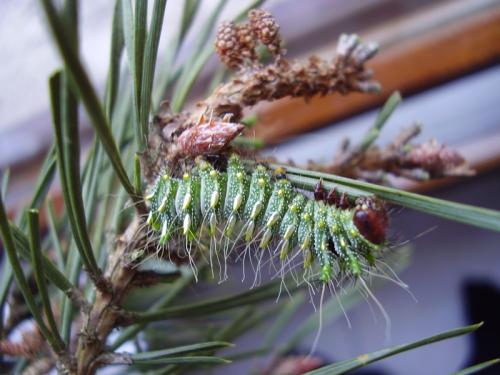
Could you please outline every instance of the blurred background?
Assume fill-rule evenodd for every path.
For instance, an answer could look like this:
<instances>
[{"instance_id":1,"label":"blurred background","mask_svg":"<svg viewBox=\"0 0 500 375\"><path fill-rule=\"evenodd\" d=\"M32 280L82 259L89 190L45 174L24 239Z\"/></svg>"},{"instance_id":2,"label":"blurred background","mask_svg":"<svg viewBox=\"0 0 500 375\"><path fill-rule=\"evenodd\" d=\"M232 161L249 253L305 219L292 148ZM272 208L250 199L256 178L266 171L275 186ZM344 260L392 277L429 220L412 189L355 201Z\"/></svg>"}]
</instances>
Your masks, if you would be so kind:
<instances>
[{"instance_id":1,"label":"blurred background","mask_svg":"<svg viewBox=\"0 0 500 375\"><path fill-rule=\"evenodd\" d=\"M301 100L285 100L259 105L251 111L260 119L254 133L268 144L265 152L283 160L292 159L298 162L330 160L344 137L355 139L374 122L377 110L394 90L399 90L405 99L387 124L378 143L388 143L402 127L418 122L424 125L419 141L434 137L459 150L477 171L476 177L419 184L398 181L398 186L442 198L500 210L500 0L308 0L269 0L263 5L279 20L289 56L299 58L315 54L325 57L332 56L338 35L342 32L356 32L365 39L380 42L380 51L370 64L383 88L381 95L352 94L344 98L336 95L312 99L308 104ZM317 351L327 361L346 359L365 352L418 339L447 329L484 320L486 325L476 334L440 343L392 358L371 367L373 374L443 374L500 355L500 238L496 233L446 221L408 210L394 209L392 215L393 236L398 242L410 241L414 250L409 265L401 272L401 278L409 285L417 301L396 285L386 285L374 291L392 319L390 339L385 337L385 324L379 313L363 301L348 311L351 327L342 316L324 328ZM37 5L31 0L1 0L0 5L0 154L0 169L10 168L12 174L7 203L12 212L23 205L29 197L44 153L52 141L46 77L60 65ZM112 6L111 1L87 0L81 2L81 52L94 82L103 92L107 68ZM182 1L170 1L167 6L167 21L161 41L161 51L167 51L171 31L177 28ZM212 75L221 67L214 56L206 66L193 92L193 100L207 92ZM228 0L220 19L230 18L249 1ZM197 32L196 27L189 34L177 61L179 67L188 56ZM196 19L205 19L217 1L203 0ZM249 359L237 370L244 373L261 368L261 363ZM82 136L90 141L91 129L83 116ZM301 343L298 350L307 353L313 336ZM295 322L305 319L310 312L306 306ZM244 339L249 343L260 340L257 332ZM500 373L497 365L489 373Z\"/></svg>"}]
</instances>

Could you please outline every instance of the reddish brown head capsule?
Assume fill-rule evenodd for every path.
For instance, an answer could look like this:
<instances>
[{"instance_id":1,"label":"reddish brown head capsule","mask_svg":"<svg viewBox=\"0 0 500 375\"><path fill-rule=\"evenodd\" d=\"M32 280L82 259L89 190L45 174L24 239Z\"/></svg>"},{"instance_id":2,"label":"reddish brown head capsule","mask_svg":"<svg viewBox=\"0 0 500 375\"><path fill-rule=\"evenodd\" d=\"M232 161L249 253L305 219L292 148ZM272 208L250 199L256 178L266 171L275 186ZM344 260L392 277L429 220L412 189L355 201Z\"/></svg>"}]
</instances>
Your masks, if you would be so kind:
<instances>
[{"instance_id":1,"label":"reddish brown head capsule","mask_svg":"<svg viewBox=\"0 0 500 375\"><path fill-rule=\"evenodd\" d=\"M177 140L177 143L184 155L190 157L195 157L201 155L206 155L215 154L226 148L233 139L242 132L244 128L243 124L228 122L211 120L194 126L187 129L181 134Z\"/></svg>"},{"instance_id":2,"label":"reddish brown head capsule","mask_svg":"<svg viewBox=\"0 0 500 375\"><path fill-rule=\"evenodd\" d=\"M326 191L323 186L322 181L321 179L316 185L314 191L314 199L317 201L325 201L326 197Z\"/></svg>"},{"instance_id":3,"label":"reddish brown head capsule","mask_svg":"<svg viewBox=\"0 0 500 375\"><path fill-rule=\"evenodd\" d=\"M375 244L380 244L386 241L386 232L388 225L388 219L386 211L384 207L374 204L365 204L359 205L354 214L353 222L361 234L369 241Z\"/></svg>"}]
</instances>

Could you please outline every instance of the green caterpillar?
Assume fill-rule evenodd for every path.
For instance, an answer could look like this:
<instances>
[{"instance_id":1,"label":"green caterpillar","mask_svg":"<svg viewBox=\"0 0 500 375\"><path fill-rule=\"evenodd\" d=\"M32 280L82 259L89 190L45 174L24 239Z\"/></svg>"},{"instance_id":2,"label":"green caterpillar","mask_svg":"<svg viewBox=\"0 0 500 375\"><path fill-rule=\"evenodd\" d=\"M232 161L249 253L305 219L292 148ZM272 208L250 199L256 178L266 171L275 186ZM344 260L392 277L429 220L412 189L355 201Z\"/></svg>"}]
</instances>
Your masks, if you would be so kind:
<instances>
[{"instance_id":1,"label":"green caterpillar","mask_svg":"<svg viewBox=\"0 0 500 375\"><path fill-rule=\"evenodd\" d=\"M261 252L278 242L277 249L281 261L285 261L296 248L303 254L303 267L309 269L318 263L320 280L325 283L331 282L337 270L350 276L360 276L365 266L374 266L375 257L385 243L386 214L369 199L361 201L354 207L346 207L344 198L343 208L332 197L335 192L320 200L307 197L293 186L284 175L274 176L266 167L259 165L248 172L237 154L229 157L226 172L217 171L207 160L198 159L195 169L179 178L174 178L167 173L158 178L147 199L150 203L150 211L146 222L159 237L159 245L166 245L175 238L184 238L187 243L199 243L206 237L219 242L222 238L240 240L247 244L255 244Z\"/></svg>"}]
</instances>

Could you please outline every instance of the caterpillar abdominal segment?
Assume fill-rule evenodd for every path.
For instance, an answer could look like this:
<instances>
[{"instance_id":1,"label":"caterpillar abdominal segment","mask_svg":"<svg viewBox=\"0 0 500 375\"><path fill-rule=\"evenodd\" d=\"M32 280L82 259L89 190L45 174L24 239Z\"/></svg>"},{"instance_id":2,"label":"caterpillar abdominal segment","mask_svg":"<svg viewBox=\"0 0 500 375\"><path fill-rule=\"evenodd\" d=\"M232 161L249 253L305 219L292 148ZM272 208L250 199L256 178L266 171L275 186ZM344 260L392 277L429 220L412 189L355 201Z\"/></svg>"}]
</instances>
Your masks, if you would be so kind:
<instances>
[{"instance_id":1,"label":"caterpillar abdominal segment","mask_svg":"<svg viewBox=\"0 0 500 375\"><path fill-rule=\"evenodd\" d=\"M237 155L231 155L225 171L216 170L206 159L198 158L192 171L179 178L172 177L167 173L158 178L149 195L150 209L147 224L158 237L159 245L164 246L177 239L184 239L191 248L209 239L211 244L231 241L245 244L246 250L253 246L258 253L275 246L271 251L279 254L279 259L284 262L291 258L293 253L302 257L303 268L307 271L318 265L319 279L324 283L330 283L338 271L347 276L359 277L364 270L374 266L376 257L386 241L387 217L384 207L372 198L359 199L353 207L347 196L339 196L335 191L325 192L321 185L317 187L313 199L308 197L294 187L281 169L273 172L261 164L251 171L247 170Z\"/></svg>"}]
</instances>

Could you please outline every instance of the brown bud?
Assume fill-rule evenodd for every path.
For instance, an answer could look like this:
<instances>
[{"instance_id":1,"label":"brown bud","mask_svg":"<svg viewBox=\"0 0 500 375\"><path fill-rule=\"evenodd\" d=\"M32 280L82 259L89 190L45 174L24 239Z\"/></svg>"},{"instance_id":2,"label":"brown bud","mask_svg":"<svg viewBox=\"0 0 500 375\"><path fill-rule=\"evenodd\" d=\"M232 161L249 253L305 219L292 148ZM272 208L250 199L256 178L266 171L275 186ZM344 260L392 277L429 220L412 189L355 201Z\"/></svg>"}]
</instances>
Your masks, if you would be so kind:
<instances>
[{"instance_id":1,"label":"brown bud","mask_svg":"<svg viewBox=\"0 0 500 375\"><path fill-rule=\"evenodd\" d=\"M403 167L418 168L426 170L434 177L457 174L458 170L463 174L468 168L465 160L459 153L445 145L441 144L434 139L430 140L411 149L405 156L403 162Z\"/></svg>"},{"instance_id":2,"label":"brown bud","mask_svg":"<svg viewBox=\"0 0 500 375\"><path fill-rule=\"evenodd\" d=\"M186 156L191 157L195 157L201 155L215 154L226 148L233 139L243 131L244 125L238 123L226 122L212 120L208 122L199 124L189 128L182 133L177 140L177 144L180 148L180 152Z\"/></svg>"}]
</instances>

